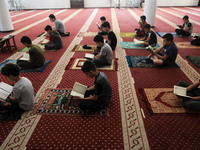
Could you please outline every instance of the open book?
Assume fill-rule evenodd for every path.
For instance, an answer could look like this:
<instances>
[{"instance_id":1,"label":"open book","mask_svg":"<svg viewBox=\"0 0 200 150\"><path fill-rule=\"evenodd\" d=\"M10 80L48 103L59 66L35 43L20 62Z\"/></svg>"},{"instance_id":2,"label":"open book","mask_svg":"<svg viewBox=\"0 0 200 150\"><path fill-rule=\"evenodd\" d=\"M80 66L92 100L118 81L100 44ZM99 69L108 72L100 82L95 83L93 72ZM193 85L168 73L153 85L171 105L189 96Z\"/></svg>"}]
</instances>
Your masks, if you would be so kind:
<instances>
[{"instance_id":1,"label":"open book","mask_svg":"<svg viewBox=\"0 0 200 150\"><path fill-rule=\"evenodd\" d=\"M139 41L141 40L134 39L135 44L143 44L145 42L143 41Z\"/></svg>"},{"instance_id":2,"label":"open book","mask_svg":"<svg viewBox=\"0 0 200 150\"><path fill-rule=\"evenodd\" d=\"M45 38L42 42L42 44L48 43L50 41L46 39Z\"/></svg>"},{"instance_id":3,"label":"open book","mask_svg":"<svg viewBox=\"0 0 200 150\"><path fill-rule=\"evenodd\" d=\"M98 28L102 28L101 27L97 21L96 23L98 27Z\"/></svg>"},{"instance_id":4,"label":"open book","mask_svg":"<svg viewBox=\"0 0 200 150\"><path fill-rule=\"evenodd\" d=\"M82 98L84 98L84 95L87 89L87 86L84 85L77 82L76 81L71 92L71 95L74 96L78 96Z\"/></svg>"},{"instance_id":5,"label":"open book","mask_svg":"<svg viewBox=\"0 0 200 150\"><path fill-rule=\"evenodd\" d=\"M0 85L0 98L4 99L4 100L10 95L13 90L13 86L7 84L3 82L1 82Z\"/></svg>"},{"instance_id":6,"label":"open book","mask_svg":"<svg viewBox=\"0 0 200 150\"><path fill-rule=\"evenodd\" d=\"M177 24L178 27L182 29L183 27L184 26L180 25Z\"/></svg>"},{"instance_id":7,"label":"open book","mask_svg":"<svg viewBox=\"0 0 200 150\"><path fill-rule=\"evenodd\" d=\"M28 53L24 53L23 55L19 60L29 61L30 59L30 55Z\"/></svg>"},{"instance_id":8,"label":"open book","mask_svg":"<svg viewBox=\"0 0 200 150\"><path fill-rule=\"evenodd\" d=\"M85 56L86 59L92 59L90 60L94 59L94 55L89 53L86 53Z\"/></svg>"},{"instance_id":9,"label":"open book","mask_svg":"<svg viewBox=\"0 0 200 150\"><path fill-rule=\"evenodd\" d=\"M153 53L154 51L153 47L150 45L147 47L146 48L149 52Z\"/></svg>"},{"instance_id":10,"label":"open book","mask_svg":"<svg viewBox=\"0 0 200 150\"><path fill-rule=\"evenodd\" d=\"M182 97L186 97L191 98L191 96L187 96L187 91L185 87L177 86L175 84L174 89L174 94Z\"/></svg>"}]
</instances>

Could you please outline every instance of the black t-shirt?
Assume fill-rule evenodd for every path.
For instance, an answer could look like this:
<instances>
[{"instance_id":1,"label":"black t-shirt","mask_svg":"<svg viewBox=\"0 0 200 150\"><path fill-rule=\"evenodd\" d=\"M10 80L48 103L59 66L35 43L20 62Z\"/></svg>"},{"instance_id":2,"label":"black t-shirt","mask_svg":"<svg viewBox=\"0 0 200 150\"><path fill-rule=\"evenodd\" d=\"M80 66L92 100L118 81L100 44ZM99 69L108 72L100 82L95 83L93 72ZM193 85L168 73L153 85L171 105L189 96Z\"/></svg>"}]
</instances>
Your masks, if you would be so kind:
<instances>
[{"instance_id":1,"label":"black t-shirt","mask_svg":"<svg viewBox=\"0 0 200 150\"><path fill-rule=\"evenodd\" d=\"M149 45L156 45L157 43L157 38L155 33L151 30L149 32L145 34L146 38L150 37Z\"/></svg>"},{"instance_id":2,"label":"black t-shirt","mask_svg":"<svg viewBox=\"0 0 200 150\"><path fill-rule=\"evenodd\" d=\"M110 100L110 99L112 96L112 89L110 85L109 81L107 77L103 72L99 72L98 76L95 79L94 86L95 84L94 93L94 94L98 96L98 100L102 100L102 99L106 100L104 99Z\"/></svg>"},{"instance_id":3,"label":"black t-shirt","mask_svg":"<svg viewBox=\"0 0 200 150\"><path fill-rule=\"evenodd\" d=\"M111 30L108 34L108 40L112 40L111 41L110 47L113 49L111 50L115 50L117 43L117 39L115 33L112 31Z\"/></svg>"}]
</instances>

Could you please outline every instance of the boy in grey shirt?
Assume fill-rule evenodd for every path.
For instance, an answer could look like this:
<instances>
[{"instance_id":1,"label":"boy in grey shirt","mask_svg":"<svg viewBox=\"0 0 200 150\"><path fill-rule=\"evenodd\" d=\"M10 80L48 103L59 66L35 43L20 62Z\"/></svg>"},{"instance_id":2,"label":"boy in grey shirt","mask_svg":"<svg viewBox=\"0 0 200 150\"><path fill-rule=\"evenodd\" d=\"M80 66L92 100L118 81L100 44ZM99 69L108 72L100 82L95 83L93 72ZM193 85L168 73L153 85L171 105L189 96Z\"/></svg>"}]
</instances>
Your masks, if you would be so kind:
<instances>
[{"instance_id":1,"label":"boy in grey shirt","mask_svg":"<svg viewBox=\"0 0 200 150\"><path fill-rule=\"evenodd\" d=\"M12 81L16 82L13 88L13 91L11 95L5 100L0 100L1 106L0 104L0 109L2 112L2 110L11 112L15 112L22 113L23 111L27 111L33 108L35 103L34 90L31 81L28 79L19 75L20 71L19 67L15 64L9 63L11 64L7 64L2 68L1 73L6 76Z\"/></svg>"},{"instance_id":2,"label":"boy in grey shirt","mask_svg":"<svg viewBox=\"0 0 200 150\"><path fill-rule=\"evenodd\" d=\"M70 32L65 32L65 28L64 24L61 20L57 19L56 18L52 13L51 15L49 15L50 20L53 22L54 22L55 28L59 33L61 36L69 36L70 34Z\"/></svg>"},{"instance_id":3,"label":"boy in grey shirt","mask_svg":"<svg viewBox=\"0 0 200 150\"><path fill-rule=\"evenodd\" d=\"M101 47L100 53L95 56L93 62L96 66L96 67L100 67L107 66L111 65L113 57L113 53L111 47L106 43L104 43L104 38L100 35L96 35L94 38L94 42L96 42L97 46L100 47Z\"/></svg>"}]
</instances>

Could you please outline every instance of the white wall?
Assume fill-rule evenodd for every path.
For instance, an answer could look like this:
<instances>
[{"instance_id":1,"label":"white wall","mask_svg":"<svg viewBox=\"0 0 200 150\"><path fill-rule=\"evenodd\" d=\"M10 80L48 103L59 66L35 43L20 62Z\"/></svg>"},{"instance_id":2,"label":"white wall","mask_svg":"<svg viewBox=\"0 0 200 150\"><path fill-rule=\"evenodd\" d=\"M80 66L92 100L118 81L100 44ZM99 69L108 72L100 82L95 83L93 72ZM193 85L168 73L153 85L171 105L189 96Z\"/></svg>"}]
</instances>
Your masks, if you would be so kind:
<instances>
[{"instance_id":1,"label":"white wall","mask_svg":"<svg viewBox=\"0 0 200 150\"><path fill-rule=\"evenodd\" d=\"M199 0L157 0L157 6L198 6L198 4Z\"/></svg>"},{"instance_id":2,"label":"white wall","mask_svg":"<svg viewBox=\"0 0 200 150\"><path fill-rule=\"evenodd\" d=\"M68 8L72 7L70 5L70 0L14 0L18 2L19 1L21 1L21 9L52 9L56 8L54 9L59 8Z\"/></svg>"},{"instance_id":3,"label":"white wall","mask_svg":"<svg viewBox=\"0 0 200 150\"><path fill-rule=\"evenodd\" d=\"M47 9L66 8L70 8L70 0L21 0L21 6L22 9ZM200 0L157 0L157 6L197 6L199 1ZM100 7L115 7L115 1L119 1L117 0L84 0L84 4L85 8L88 8L93 7L91 8ZM121 7L128 7L128 1L131 1L131 6L137 6L138 3L139 5L140 0L120 0L121 2ZM16 1L20 1L20 0L14 0ZM10 0L6 0L8 1Z\"/></svg>"}]
</instances>

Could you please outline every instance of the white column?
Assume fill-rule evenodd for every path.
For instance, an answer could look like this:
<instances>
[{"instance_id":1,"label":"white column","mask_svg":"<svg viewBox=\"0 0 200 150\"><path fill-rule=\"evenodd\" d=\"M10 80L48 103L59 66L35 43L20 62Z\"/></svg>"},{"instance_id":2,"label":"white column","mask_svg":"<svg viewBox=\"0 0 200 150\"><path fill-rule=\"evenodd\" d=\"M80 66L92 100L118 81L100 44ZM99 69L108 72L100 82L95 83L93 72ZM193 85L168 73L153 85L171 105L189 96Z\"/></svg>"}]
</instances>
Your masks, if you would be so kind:
<instances>
[{"instance_id":1,"label":"white column","mask_svg":"<svg viewBox=\"0 0 200 150\"><path fill-rule=\"evenodd\" d=\"M144 12L144 16L145 15L147 19L146 18L147 23L151 25L152 26L156 25L155 24L156 9L157 7L157 0L145 0Z\"/></svg>"},{"instance_id":2,"label":"white column","mask_svg":"<svg viewBox=\"0 0 200 150\"><path fill-rule=\"evenodd\" d=\"M12 31L14 30L12 22L9 11L8 6L7 0L0 0L0 31Z\"/></svg>"}]
</instances>

